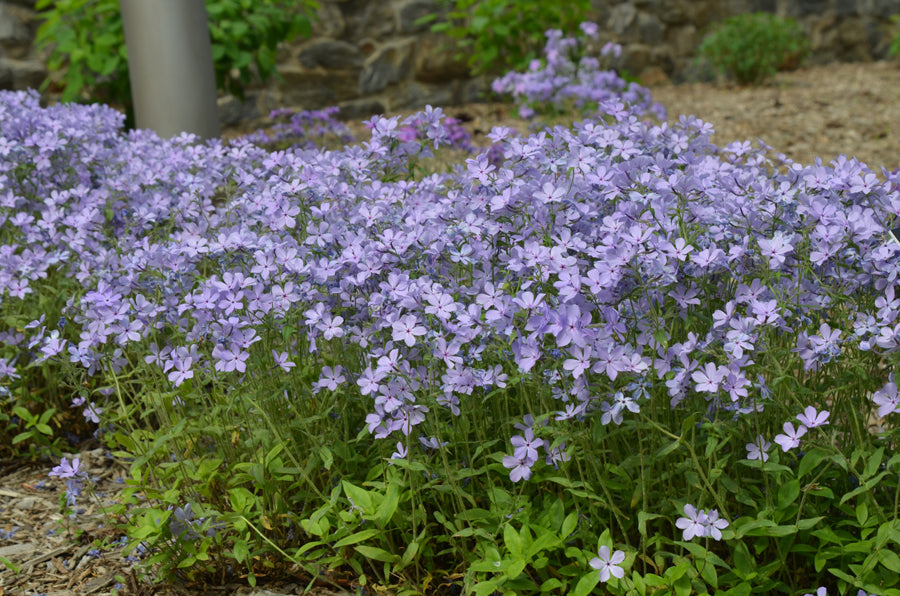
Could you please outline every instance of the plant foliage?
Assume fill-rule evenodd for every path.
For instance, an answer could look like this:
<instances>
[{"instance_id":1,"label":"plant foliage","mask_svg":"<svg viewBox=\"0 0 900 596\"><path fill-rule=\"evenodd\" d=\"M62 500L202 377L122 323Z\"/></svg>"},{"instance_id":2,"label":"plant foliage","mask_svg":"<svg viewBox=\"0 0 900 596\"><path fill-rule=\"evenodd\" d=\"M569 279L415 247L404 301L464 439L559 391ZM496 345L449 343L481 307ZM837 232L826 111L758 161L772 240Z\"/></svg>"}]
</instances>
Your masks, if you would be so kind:
<instances>
[{"instance_id":1,"label":"plant foliage","mask_svg":"<svg viewBox=\"0 0 900 596\"><path fill-rule=\"evenodd\" d=\"M118 0L38 0L36 4L42 23L39 27L36 40L39 47L48 49L47 68L57 75L63 101L93 100L127 107L131 102L126 46ZM310 33L309 13L318 6L314 0L207 0L206 5L217 86L222 91L242 96L247 85L257 77L263 81L276 74L277 47L280 42ZM55 78L51 76L42 85L46 89Z\"/></svg>"},{"instance_id":2,"label":"plant foliage","mask_svg":"<svg viewBox=\"0 0 900 596\"><path fill-rule=\"evenodd\" d=\"M440 109L369 120L371 139L327 150L309 145L342 134L327 112L299 115L271 135L202 143L187 135L164 141L147 130L121 134L122 114L101 105L40 106L37 93L0 93L0 321L1 444L51 453L73 414L131 466L120 498L110 511L129 543L128 552L159 576L197 582L287 574L371 592L589 595L599 586L611 594L900 594L900 427L900 394L895 377L900 355L900 245L892 235L900 212L900 171L876 171L844 155L827 164L793 164L742 141L719 148L710 142L713 127L691 116L662 122L646 91L584 66L584 42L551 31L545 68L503 77L499 85L539 113L539 100L584 108L584 121L522 136L503 126L490 131L491 147L437 172L421 166L455 140ZM78 525L77 502L91 482L79 459L62 458L49 474L65 484L65 523Z\"/></svg>"},{"instance_id":3,"label":"plant foliage","mask_svg":"<svg viewBox=\"0 0 900 596\"><path fill-rule=\"evenodd\" d=\"M803 28L793 19L780 17L769 13L750 13L732 17L713 27L712 31L704 37L698 49L698 54L709 61L716 70L743 85L755 85L772 76L779 70L799 65L809 49L808 38Z\"/></svg>"},{"instance_id":4,"label":"plant foliage","mask_svg":"<svg viewBox=\"0 0 900 596\"><path fill-rule=\"evenodd\" d=\"M438 0L445 12L445 16L434 14L424 18L419 22L432 22L432 31L446 34L456 41L457 58L467 62L473 74L499 74L511 69L520 70L527 68L530 61L538 57L544 42L545 32L550 29L558 29L567 32L573 31L584 19L591 7L590 0L574 0L563 2L550 2L539 0Z\"/></svg>"}]
</instances>

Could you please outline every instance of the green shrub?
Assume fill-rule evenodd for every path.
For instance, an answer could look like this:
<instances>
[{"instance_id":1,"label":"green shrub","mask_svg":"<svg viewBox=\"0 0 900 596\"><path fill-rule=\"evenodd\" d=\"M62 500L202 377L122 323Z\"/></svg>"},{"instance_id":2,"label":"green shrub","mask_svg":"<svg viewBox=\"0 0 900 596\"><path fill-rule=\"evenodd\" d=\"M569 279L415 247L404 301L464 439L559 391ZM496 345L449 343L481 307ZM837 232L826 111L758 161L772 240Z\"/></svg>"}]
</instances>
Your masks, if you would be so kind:
<instances>
[{"instance_id":1,"label":"green shrub","mask_svg":"<svg viewBox=\"0 0 900 596\"><path fill-rule=\"evenodd\" d=\"M799 65L809 48L808 37L800 25L792 19L779 17L768 13L739 14L719 24L704 38L698 50L699 56L708 60L715 69L743 85L760 83L778 71Z\"/></svg>"},{"instance_id":2,"label":"green shrub","mask_svg":"<svg viewBox=\"0 0 900 596\"><path fill-rule=\"evenodd\" d=\"M545 41L545 34L548 29L560 29L566 32L573 32L584 19L590 9L590 0L573 0L560 3L530 0L440 0L439 4L447 10L445 21L435 14L425 17L419 22L432 22L432 31L445 33L457 41L457 59L466 60L473 74L497 74L511 70L524 70L530 62L537 57Z\"/></svg>"},{"instance_id":3,"label":"green shrub","mask_svg":"<svg viewBox=\"0 0 900 596\"><path fill-rule=\"evenodd\" d=\"M61 95L62 101L91 100L129 107L131 100L126 47L118 0L38 0L36 6L43 21L37 33L37 46L48 49L47 68L60 73ZM221 90L242 97L245 88L256 74L262 81L276 74L277 43L310 33L310 22L307 13L318 5L312 0L206 0L217 86ZM49 76L41 88L45 89L52 83Z\"/></svg>"}]
</instances>

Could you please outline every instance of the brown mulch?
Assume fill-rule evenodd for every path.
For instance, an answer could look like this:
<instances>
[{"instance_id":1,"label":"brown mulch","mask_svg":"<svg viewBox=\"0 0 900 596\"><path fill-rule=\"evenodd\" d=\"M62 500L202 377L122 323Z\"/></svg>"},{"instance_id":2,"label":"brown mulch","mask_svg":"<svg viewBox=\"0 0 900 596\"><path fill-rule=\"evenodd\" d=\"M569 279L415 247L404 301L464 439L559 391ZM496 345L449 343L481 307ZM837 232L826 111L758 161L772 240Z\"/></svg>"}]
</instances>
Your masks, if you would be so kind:
<instances>
[{"instance_id":1,"label":"brown mulch","mask_svg":"<svg viewBox=\"0 0 900 596\"><path fill-rule=\"evenodd\" d=\"M723 84L697 84L673 85L661 82L648 85L656 99L666 107L671 121L681 114L692 114L714 125L716 133L712 141L721 146L736 140L761 140L797 162L810 165L818 155L826 164L839 154L857 157L878 173L883 165L888 171L900 167L900 103L895 99L900 88L900 65L891 61L865 64L833 64L779 74L773 81L758 87L741 88ZM110 596L121 581L120 594L161 595L301 594L306 585L283 582L255 592L237 585L196 587L174 586L150 587L139 580L139 571L122 557L118 534L99 510L115 499L126 471L124 466L106 457L103 448L80 453L93 480L95 498L85 493L77 504L83 511L69 521L60 514L60 497L66 483L46 475L54 463L33 464L21 461L0 461L0 554L18 570L10 569L0 561L0 596L44 594L48 596L79 595ZM444 109L449 116L463 117L477 144L495 125L517 123L511 107L499 104L474 104ZM317 594L337 594L323 589Z\"/></svg>"}]
</instances>

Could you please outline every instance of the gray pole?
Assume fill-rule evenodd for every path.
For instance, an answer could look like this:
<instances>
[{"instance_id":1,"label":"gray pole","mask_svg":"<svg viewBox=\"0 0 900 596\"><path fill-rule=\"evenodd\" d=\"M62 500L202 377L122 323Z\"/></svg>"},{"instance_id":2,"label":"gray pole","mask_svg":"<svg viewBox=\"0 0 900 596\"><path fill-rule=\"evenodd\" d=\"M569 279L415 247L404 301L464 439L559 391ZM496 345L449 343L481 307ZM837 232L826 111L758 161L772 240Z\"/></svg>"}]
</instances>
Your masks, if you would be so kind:
<instances>
[{"instance_id":1,"label":"gray pole","mask_svg":"<svg viewBox=\"0 0 900 596\"><path fill-rule=\"evenodd\" d=\"M194 133L206 140L220 135L217 105L217 95L205 0L119 0L128 54L129 74L137 128L151 129L165 139L184 132Z\"/></svg>"}]
</instances>

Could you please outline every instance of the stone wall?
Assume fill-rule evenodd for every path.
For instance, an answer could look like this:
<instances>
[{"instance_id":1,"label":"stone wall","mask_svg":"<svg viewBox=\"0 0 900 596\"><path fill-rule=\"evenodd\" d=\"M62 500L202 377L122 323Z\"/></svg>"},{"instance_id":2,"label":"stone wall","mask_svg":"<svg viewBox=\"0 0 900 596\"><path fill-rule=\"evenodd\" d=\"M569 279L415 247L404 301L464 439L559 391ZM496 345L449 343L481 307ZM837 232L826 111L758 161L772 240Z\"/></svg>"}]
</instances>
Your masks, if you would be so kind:
<instances>
[{"instance_id":1,"label":"stone wall","mask_svg":"<svg viewBox=\"0 0 900 596\"><path fill-rule=\"evenodd\" d=\"M358 118L381 112L413 108L427 104L448 105L476 100L489 88L489 80L469 78L465 65L453 59L454 52L446 47L448 40L430 32L427 26L416 25L416 20L437 10L437 0L322 0L312 37L283 44L278 65L283 78L251 91L244 104L231 97L220 98L220 113L224 126L253 122L275 107L287 106L311 109L332 105L340 106L345 117ZM900 0L593 0L590 18L601 25L602 36L624 46L621 66L644 82L696 80L710 75L695 64L694 52L708 27L721 19L744 12L765 11L796 18L809 33L813 51L808 63L825 63L833 61L867 61L885 58L895 29L890 15L900 14ZM33 0L0 0L0 89L38 87L46 75L40 57L31 43L37 26Z\"/></svg>"}]
</instances>

